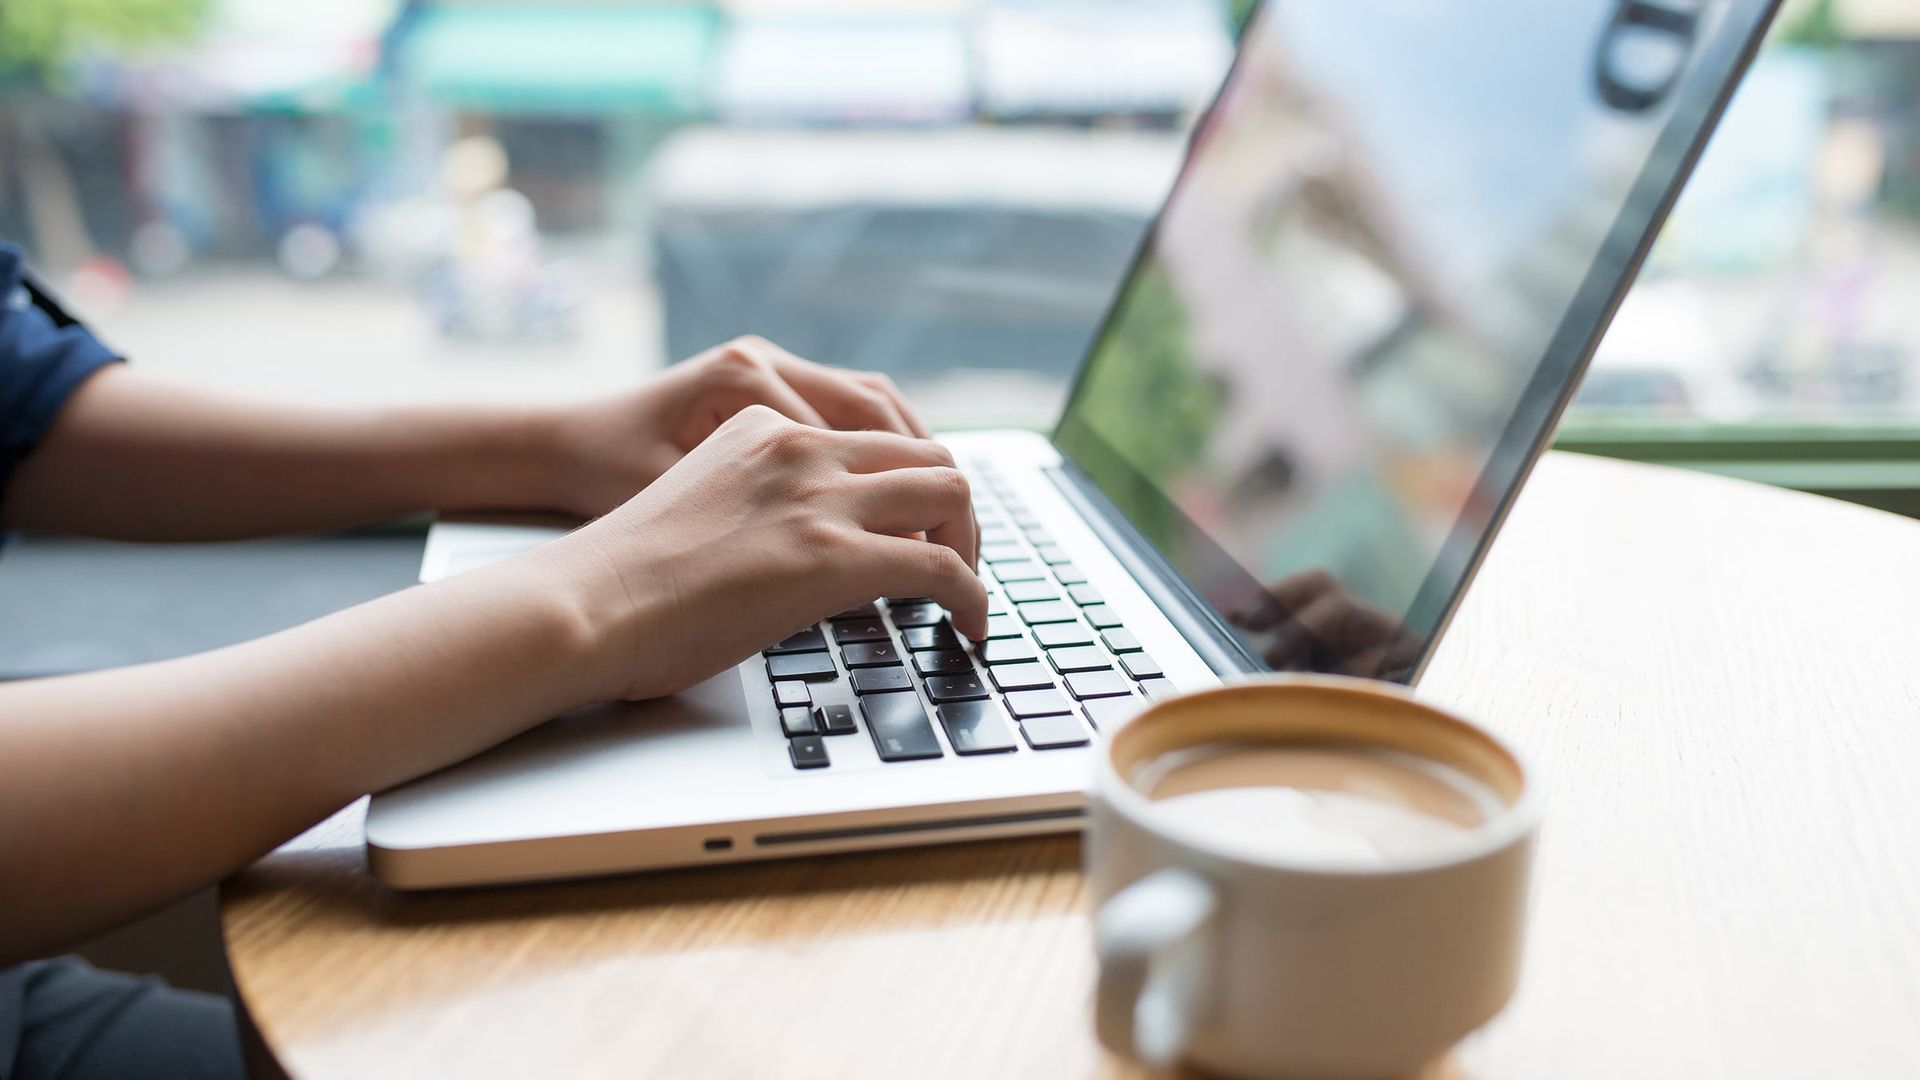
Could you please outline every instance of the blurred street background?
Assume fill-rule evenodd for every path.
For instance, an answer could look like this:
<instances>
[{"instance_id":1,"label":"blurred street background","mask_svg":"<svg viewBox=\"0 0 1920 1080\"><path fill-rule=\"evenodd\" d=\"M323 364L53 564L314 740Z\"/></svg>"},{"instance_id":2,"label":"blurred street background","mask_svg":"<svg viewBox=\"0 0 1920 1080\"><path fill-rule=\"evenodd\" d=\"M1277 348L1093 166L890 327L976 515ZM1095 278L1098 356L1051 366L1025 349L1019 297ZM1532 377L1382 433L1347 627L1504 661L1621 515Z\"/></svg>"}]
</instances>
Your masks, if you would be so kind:
<instances>
[{"instance_id":1,"label":"blurred street background","mask_svg":"<svg viewBox=\"0 0 1920 1080\"><path fill-rule=\"evenodd\" d=\"M26 246L42 275L112 343L147 368L214 384L328 400L567 396L614 388L737 333L758 332L818 360L889 371L941 426L1049 423L1088 339L1176 167L1186 129L1223 74L1246 4L1214 0L730 0L713 4L469 0L101 0L6 0L0 7L0 235ZM1901 428L1920 422L1920 10L1915 0L1794 0L1742 90L1588 380L1575 421Z\"/></svg>"}]
</instances>

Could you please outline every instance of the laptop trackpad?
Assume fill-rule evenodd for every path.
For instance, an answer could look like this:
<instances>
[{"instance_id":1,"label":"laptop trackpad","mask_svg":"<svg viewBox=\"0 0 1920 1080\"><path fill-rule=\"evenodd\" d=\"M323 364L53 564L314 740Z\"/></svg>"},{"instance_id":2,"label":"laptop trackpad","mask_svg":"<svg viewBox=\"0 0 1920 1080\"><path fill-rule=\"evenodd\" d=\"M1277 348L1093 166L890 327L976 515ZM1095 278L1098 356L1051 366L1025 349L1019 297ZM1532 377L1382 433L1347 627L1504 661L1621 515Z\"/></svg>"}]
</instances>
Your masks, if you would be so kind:
<instances>
[{"instance_id":1,"label":"laptop trackpad","mask_svg":"<svg viewBox=\"0 0 1920 1080\"><path fill-rule=\"evenodd\" d=\"M606 831L638 818L660 825L664 807L684 808L696 815L715 797L760 779L740 671L735 667L668 699L593 706L547 722L471 759L376 796L368 814L368 837L387 847L433 846Z\"/></svg>"}]
</instances>

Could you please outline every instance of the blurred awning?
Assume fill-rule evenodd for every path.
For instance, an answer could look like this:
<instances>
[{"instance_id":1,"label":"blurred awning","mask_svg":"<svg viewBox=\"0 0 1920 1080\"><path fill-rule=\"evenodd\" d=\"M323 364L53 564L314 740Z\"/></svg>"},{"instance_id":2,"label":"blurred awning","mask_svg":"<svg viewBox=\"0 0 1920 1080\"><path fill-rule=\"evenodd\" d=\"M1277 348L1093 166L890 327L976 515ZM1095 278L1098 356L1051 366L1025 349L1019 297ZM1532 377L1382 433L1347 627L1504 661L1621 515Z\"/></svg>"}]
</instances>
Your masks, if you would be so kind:
<instances>
[{"instance_id":1,"label":"blurred awning","mask_svg":"<svg viewBox=\"0 0 1920 1080\"><path fill-rule=\"evenodd\" d=\"M686 5L565 5L500 3L424 9L403 31L397 47L396 73L408 84L446 107L484 112L562 115L650 112L674 117L701 112L704 84L720 18L711 7Z\"/></svg>"},{"instance_id":2,"label":"blurred awning","mask_svg":"<svg viewBox=\"0 0 1920 1080\"><path fill-rule=\"evenodd\" d=\"M1232 30L1220 0L989 0L978 17L976 48L981 107L987 114L1000 117L1095 117L1117 113L1172 115L1199 109L1211 98L1233 56Z\"/></svg>"},{"instance_id":3,"label":"blurred awning","mask_svg":"<svg viewBox=\"0 0 1920 1080\"><path fill-rule=\"evenodd\" d=\"M973 104L966 31L960 20L943 18L825 18L736 16L717 67L712 97L715 114L728 121L756 123L947 123L972 116Z\"/></svg>"}]
</instances>

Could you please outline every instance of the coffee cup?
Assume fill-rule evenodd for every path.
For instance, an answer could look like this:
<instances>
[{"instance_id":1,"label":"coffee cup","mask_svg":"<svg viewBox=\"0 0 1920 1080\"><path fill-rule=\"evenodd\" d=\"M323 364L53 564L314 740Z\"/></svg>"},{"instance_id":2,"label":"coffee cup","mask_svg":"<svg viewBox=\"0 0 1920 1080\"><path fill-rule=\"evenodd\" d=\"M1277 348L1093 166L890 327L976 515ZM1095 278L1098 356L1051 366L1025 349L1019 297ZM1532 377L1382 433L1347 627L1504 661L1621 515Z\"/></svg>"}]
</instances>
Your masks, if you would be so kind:
<instances>
[{"instance_id":1,"label":"coffee cup","mask_svg":"<svg viewBox=\"0 0 1920 1080\"><path fill-rule=\"evenodd\" d=\"M1085 849L1100 966L1096 1031L1110 1049L1157 1065L1180 1061L1231 1075L1315 1078L1373 1078L1417 1075L1495 1015L1510 998L1519 971L1529 869L1539 807L1529 772L1513 749L1481 728L1386 683L1313 675L1278 675L1159 701L1111 732L1098 753Z\"/></svg>"}]
</instances>

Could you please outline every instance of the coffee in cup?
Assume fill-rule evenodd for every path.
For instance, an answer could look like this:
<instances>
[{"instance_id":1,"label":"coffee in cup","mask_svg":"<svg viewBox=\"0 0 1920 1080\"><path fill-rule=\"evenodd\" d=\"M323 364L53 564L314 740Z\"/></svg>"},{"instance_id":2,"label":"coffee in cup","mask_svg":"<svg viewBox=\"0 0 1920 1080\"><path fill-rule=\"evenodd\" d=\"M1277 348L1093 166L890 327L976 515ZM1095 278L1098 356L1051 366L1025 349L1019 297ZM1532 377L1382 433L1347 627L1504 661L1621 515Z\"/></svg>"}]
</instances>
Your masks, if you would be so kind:
<instances>
[{"instance_id":1,"label":"coffee in cup","mask_svg":"<svg viewBox=\"0 0 1920 1080\"><path fill-rule=\"evenodd\" d=\"M1113 1049L1160 1064L1178 1059L1232 1074L1302 1077L1378 1077L1414 1074L1496 1013L1510 996L1517 973L1536 802L1517 754L1489 734L1390 685L1321 676L1276 676L1158 702L1111 733L1098 759L1086 855L1102 969L1097 1007L1099 1035Z\"/></svg>"},{"instance_id":2,"label":"coffee in cup","mask_svg":"<svg viewBox=\"0 0 1920 1080\"><path fill-rule=\"evenodd\" d=\"M1501 808L1496 794L1458 769L1398 750L1333 743L1209 743L1168 754L1136 772L1131 783L1153 801L1155 815L1179 829L1205 835L1224 848L1257 858L1308 858L1366 866L1384 866L1455 840L1492 819Z\"/></svg>"}]
</instances>

